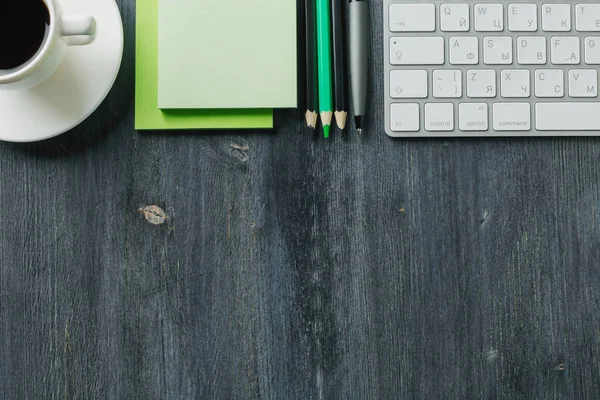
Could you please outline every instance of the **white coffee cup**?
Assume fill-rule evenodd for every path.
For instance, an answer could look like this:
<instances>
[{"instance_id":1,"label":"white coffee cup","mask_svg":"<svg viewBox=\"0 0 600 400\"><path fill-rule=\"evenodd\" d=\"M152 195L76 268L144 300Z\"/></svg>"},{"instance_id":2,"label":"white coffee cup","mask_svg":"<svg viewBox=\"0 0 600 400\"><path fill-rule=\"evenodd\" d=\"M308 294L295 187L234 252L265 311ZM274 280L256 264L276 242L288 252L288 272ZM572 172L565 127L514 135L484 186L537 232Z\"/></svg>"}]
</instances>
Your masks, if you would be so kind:
<instances>
[{"instance_id":1,"label":"white coffee cup","mask_svg":"<svg viewBox=\"0 0 600 400\"><path fill-rule=\"evenodd\" d=\"M20 66L10 69L0 69L0 90L28 89L38 85L50 77L59 67L65 56L68 46L90 44L94 41L96 33L96 21L92 16L84 15L64 16L58 0L42 0L45 4L49 13L49 22L44 39L39 49L31 59Z\"/></svg>"}]
</instances>

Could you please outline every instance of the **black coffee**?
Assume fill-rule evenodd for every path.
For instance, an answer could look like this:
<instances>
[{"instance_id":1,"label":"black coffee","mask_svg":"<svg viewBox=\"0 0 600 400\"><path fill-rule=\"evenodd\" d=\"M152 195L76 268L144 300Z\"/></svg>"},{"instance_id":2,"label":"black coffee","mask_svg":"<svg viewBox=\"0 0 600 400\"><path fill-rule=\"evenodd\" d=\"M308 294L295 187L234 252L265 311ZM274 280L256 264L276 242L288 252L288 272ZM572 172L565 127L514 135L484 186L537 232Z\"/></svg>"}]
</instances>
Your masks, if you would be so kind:
<instances>
[{"instance_id":1,"label":"black coffee","mask_svg":"<svg viewBox=\"0 0 600 400\"><path fill-rule=\"evenodd\" d=\"M18 67L31 59L43 44L46 29L50 22L49 12L45 4L42 0L0 0L0 21L0 69L10 69Z\"/></svg>"}]
</instances>

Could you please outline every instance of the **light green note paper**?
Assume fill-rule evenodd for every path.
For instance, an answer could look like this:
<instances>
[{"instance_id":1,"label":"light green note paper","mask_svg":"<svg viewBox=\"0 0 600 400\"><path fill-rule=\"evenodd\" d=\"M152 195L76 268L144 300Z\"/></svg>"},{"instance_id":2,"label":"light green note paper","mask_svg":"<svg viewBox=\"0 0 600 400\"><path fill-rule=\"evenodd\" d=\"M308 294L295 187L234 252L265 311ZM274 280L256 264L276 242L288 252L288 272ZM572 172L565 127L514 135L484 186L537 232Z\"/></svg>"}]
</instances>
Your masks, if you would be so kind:
<instances>
[{"instance_id":1,"label":"light green note paper","mask_svg":"<svg viewBox=\"0 0 600 400\"><path fill-rule=\"evenodd\" d=\"M136 0L136 77L135 100L135 128L139 130L196 129L273 128L273 111L268 109L222 110L177 110L161 111L158 107L158 14L159 0Z\"/></svg>"},{"instance_id":2,"label":"light green note paper","mask_svg":"<svg viewBox=\"0 0 600 400\"><path fill-rule=\"evenodd\" d=\"M296 108L297 101L297 0L159 0L159 109L219 108Z\"/></svg>"}]
</instances>

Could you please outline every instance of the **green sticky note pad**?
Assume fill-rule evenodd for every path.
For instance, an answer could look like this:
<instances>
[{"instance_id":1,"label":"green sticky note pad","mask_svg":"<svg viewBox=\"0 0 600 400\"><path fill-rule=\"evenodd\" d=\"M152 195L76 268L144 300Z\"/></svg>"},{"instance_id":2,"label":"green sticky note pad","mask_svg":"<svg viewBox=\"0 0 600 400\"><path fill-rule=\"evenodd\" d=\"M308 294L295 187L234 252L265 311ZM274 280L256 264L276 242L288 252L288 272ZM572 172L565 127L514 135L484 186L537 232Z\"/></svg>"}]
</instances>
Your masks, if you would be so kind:
<instances>
[{"instance_id":1,"label":"green sticky note pad","mask_svg":"<svg viewBox=\"0 0 600 400\"><path fill-rule=\"evenodd\" d=\"M137 0L136 5L136 73L135 96L135 129L140 130L197 129L230 129L273 128L273 109L228 109L178 110L159 110L158 105L158 15L159 0Z\"/></svg>"},{"instance_id":2,"label":"green sticky note pad","mask_svg":"<svg viewBox=\"0 0 600 400\"><path fill-rule=\"evenodd\" d=\"M160 109L253 108L297 108L297 0L159 0L159 96L158 105Z\"/></svg>"}]
</instances>

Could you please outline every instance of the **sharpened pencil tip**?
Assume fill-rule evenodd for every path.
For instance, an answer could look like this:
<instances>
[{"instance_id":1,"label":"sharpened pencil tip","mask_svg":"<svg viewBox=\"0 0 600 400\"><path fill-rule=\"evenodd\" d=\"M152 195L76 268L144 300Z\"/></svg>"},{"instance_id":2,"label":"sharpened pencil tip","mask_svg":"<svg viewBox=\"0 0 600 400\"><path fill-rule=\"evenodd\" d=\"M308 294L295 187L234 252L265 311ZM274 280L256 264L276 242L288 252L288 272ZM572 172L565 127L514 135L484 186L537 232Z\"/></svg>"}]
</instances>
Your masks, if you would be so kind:
<instances>
[{"instance_id":1,"label":"sharpened pencil tip","mask_svg":"<svg viewBox=\"0 0 600 400\"><path fill-rule=\"evenodd\" d=\"M336 111L334 114L338 127L342 130L344 130L346 126L347 114L347 112L343 111Z\"/></svg>"},{"instance_id":2,"label":"sharpened pencil tip","mask_svg":"<svg viewBox=\"0 0 600 400\"><path fill-rule=\"evenodd\" d=\"M305 115L306 116L306 120L307 126L308 127L312 129L316 129L317 119L318 121L318 115L316 112L312 111L307 111Z\"/></svg>"},{"instance_id":3,"label":"sharpened pencil tip","mask_svg":"<svg viewBox=\"0 0 600 400\"><path fill-rule=\"evenodd\" d=\"M332 121L333 113L330 111L325 111L321 112L321 120L323 128L325 138L329 137L331 123Z\"/></svg>"}]
</instances>

